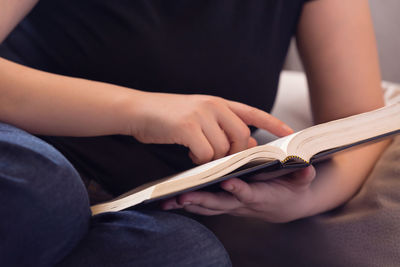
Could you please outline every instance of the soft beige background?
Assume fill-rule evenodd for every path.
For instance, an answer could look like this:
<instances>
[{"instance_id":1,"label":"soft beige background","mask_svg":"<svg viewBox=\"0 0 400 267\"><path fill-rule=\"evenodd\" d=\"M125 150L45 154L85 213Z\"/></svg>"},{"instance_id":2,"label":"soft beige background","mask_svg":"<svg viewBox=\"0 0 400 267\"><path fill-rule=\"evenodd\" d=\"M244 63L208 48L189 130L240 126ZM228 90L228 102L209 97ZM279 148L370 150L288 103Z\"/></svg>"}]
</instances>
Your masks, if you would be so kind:
<instances>
[{"instance_id":1,"label":"soft beige background","mask_svg":"<svg viewBox=\"0 0 400 267\"><path fill-rule=\"evenodd\" d=\"M400 83L400 0L369 0L376 33L383 79L389 81ZM286 69L293 70L301 70L301 66L294 46L292 46L287 60Z\"/></svg>"}]
</instances>

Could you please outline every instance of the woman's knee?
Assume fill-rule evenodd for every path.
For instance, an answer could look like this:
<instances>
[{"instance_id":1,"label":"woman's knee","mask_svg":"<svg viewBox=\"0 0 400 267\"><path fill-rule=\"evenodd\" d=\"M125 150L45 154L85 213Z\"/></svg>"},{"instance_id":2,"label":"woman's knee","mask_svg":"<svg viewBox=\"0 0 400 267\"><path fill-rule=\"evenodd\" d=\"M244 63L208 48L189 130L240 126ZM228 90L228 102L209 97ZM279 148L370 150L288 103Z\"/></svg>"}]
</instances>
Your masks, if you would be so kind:
<instances>
[{"instance_id":1,"label":"woman's knee","mask_svg":"<svg viewBox=\"0 0 400 267\"><path fill-rule=\"evenodd\" d=\"M60 266L96 266L106 262L118 266L215 266L231 266L230 259L225 249L219 241L207 228L195 221L180 215L164 212L149 212L124 211L120 212L100 214L93 217L92 226L88 234L73 253L71 253ZM93 251L98 252L93 255Z\"/></svg>"},{"instance_id":2,"label":"woman's knee","mask_svg":"<svg viewBox=\"0 0 400 267\"><path fill-rule=\"evenodd\" d=\"M8 205L2 205L0 210L5 219L0 221L0 231L5 233L5 237L0 244L2 255L0 255L0 264L7 263L20 265L26 263L44 265L51 265L60 259L75 246L87 230L90 217L89 204L87 194L78 174L69 162L54 148L41 140L23 131L8 125L0 124L0 201Z\"/></svg>"}]
</instances>

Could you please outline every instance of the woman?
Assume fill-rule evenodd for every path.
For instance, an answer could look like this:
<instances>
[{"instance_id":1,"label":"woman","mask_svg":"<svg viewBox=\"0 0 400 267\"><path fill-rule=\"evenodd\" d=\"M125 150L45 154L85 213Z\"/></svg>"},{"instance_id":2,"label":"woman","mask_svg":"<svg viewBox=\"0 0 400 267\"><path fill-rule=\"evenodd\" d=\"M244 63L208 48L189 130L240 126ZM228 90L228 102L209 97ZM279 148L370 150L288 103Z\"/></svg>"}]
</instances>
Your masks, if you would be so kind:
<instances>
[{"instance_id":1,"label":"woman","mask_svg":"<svg viewBox=\"0 0 400 267\"><path fill-rule=\"evenodd\" d=\"M25 0L11 3L0 0L0 40L4 40L0 48L0 82L1 86L0 111L2 150L5 164L0 169L0 179L3 203L10 203L1 211L11 218L1 223L0 230L8 229L6 243L2 241L0 262L10 265L32 262L38 265L160 265L230 265L226 253L215 237L194 221L169 213L127 211L100 215L91 219L86 195L79 176L96 180L113 195L121 193L147 180L162 177L186 168L231 154L256 145L248 125L265 129L278 136L291 134L290 128L264 111L271 109L279 76L291 37L295 33L309 81L314 121L319 123L377 108L383 105L378 62L367 0L345 1L334 0L302 1L133 1L44 1ZM227 214L257 218L270 222L286 222L327 211L345 202L359 189L386 144L380 143L336 156L330 162L316 168L312 167L267 183L246 183L238 179L231 179L222 183L223 193L191 192L163 203L163 209L183 208L189 212L206 215ZM357 157L359 165L351 164Z\"/></svg>"}]
</instances>

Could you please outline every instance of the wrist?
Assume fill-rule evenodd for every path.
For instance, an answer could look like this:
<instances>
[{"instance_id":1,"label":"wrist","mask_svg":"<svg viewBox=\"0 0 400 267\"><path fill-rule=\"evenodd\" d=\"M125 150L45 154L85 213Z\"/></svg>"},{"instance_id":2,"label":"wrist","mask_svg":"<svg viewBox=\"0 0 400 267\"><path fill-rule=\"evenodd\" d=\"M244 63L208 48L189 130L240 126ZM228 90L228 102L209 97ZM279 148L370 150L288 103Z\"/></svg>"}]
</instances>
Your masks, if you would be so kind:
<instances>
[{"instance_id":1,"label":"wrist","mask_svg":"<svg viewBox=\"0 0 400 267\"><path fill-rule=\"evenodd\" d=\"M115 116L118 120L118 134L132 136L136 136L137 130L142 123L143 119L143 103L146 103L145 96L149 93L133 89L129 89L115 99L114 102L116 116Z\"/></svg>"}]
</instances>

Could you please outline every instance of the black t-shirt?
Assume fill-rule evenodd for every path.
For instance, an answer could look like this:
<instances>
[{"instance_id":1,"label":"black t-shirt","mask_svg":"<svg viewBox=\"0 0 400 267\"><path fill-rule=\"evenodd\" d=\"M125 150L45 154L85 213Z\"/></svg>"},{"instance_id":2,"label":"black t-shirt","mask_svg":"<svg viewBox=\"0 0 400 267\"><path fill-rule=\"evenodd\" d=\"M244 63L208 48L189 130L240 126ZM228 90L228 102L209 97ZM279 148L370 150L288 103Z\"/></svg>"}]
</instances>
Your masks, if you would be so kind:
<instances>
[{"instance_id":1,"label":"black t-shirt","mask_svg":"<svg viewBox=\"0 0 400 267\"><path fill-rule=\"evenodd\" d=\"M304 0L114 0L41 0L33 10L11 34L0 47L0 56L13 60L32 67L56 73L112 83L142 90L177 93L197 93L215 95L249 104L269 111L275 98L279 76L291 38L294 34Z\"/></svg>"},{"instance_id":2,"label":"black t-shirt","mask_svg":"<svg viewBox=\"0 0 400 267\"><path fill-rule=\"evenodd\" d=\"M101 81L143 90L175 93L215 95L245 103L268 111L272 107L280 74L290 40L295 31L304 0L73 0L42 0L0 46L0 56L39 69L55 73ZM144 145L127 136L111 136L83 138L40 136L53 145L71 161L82 177L96 180L111 192L118 194L146 182L184 170L193 166L187 155L187 149L176 145Z\"/></svg>"}]
</instances>

